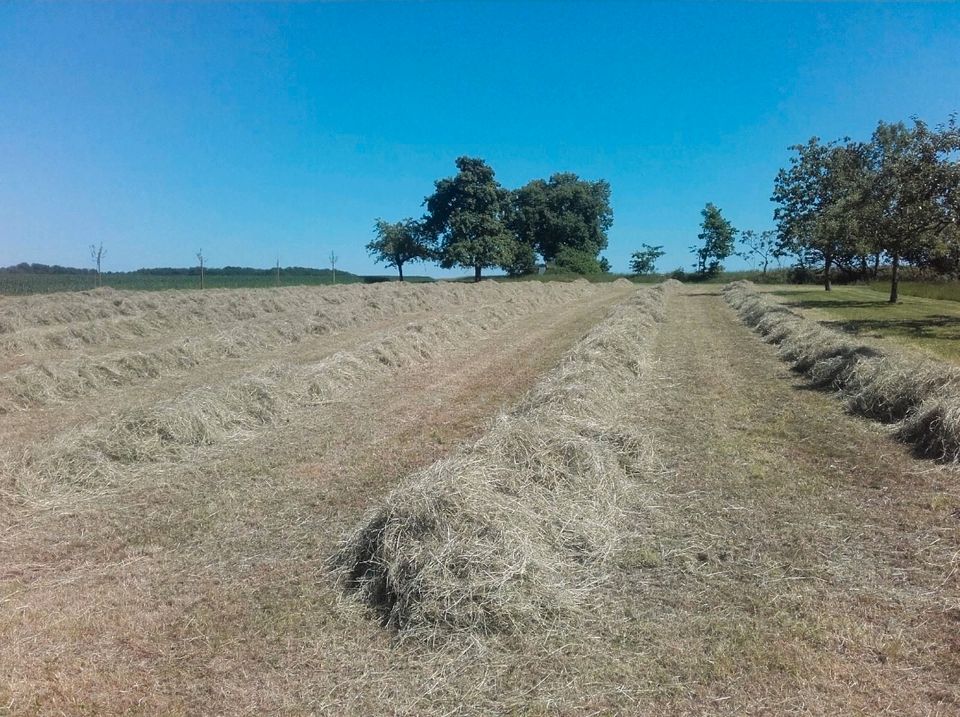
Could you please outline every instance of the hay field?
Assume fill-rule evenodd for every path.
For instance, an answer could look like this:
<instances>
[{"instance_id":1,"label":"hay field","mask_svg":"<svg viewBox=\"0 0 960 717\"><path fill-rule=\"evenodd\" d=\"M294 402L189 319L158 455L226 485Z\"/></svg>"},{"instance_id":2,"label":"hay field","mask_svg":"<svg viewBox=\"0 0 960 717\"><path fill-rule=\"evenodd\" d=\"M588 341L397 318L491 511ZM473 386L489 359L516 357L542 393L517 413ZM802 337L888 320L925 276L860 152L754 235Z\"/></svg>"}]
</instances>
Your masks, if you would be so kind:
<instances>
[{"instance_id":1,"label":"hay field","mask_svg":"<svg viewBox=\"0 0 960 717\"><path fill-rule=\"evenodd\" d=\"M960 486L948 451L925 453L892 438L889 427L923 414L955 384L954 372L832 334L740 285L728 289L670 283L640 289L626 282L433 284L157 293L93 292L0 300L0 714L326 714L335 715L956 714L960 704Z\"/></svg>"}]
</instances>

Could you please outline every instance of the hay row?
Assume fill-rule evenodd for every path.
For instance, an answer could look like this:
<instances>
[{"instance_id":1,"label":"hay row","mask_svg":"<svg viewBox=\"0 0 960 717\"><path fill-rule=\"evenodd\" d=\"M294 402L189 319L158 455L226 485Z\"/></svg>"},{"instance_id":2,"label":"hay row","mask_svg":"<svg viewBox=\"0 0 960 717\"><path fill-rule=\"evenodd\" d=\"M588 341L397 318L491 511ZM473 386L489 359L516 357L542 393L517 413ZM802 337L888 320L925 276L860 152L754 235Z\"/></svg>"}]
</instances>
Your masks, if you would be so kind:
<instances>
[{"instance_id":1,"label":"hay row","mask_svg":"<svg viewBox=\"0 0 960 717\"><path fill-rule=\"evenodd\" d=\"M917 455L949 463L960 463L960 369L937 360L909 357L889 349L882 350L857 342L846 335L798 315L782 304L758 292L750 282L739 281L724 287L724 296L745 323L778 348L778 355L818 387L837 392L849 412L889 424L896 438L912 445Z\"/></svg>"},{"instance_id":2,"label":"hay row","mask_svg":"<svg viewBox=\"0 0 960 717\"><path fill-rule=\"evenodd\" d=\"M19 482L24 485L55 483L98 487L116 480L135 463L178 460L199 448L240 440L263 425L284 421L293 409L311 405L321 406L328 401L351 401L358 386L373 379L394 374L407 367L423 364L469 340L493 333L529 314L526 306L515 302L500 306L489 306L435 320L409 323L350 351L339 352L309 365L279 364L219 386L200 387L173 398L125 409L91 426L69 432L25 457Z\"/></svg>"},{"instance_id":3,"label":"hay row","mask_svg":"<svg viewBox=\"0 0 960 717\"><path fill-rule=\"evenodd\" d=\"M5 300L0 306L0 356L26 354L38 350L72 350L114 342L135 341L170 333L199 335L253 322L279 323L301 327L305 333L324 333L344 327L344 322L368 321L449 306L477 305L490 302L569 299L592 291L592 286L584 281L568 283L529 282L501 284L486 281L478 285L461 283L345 285L338 287L151 292L122 292L105 289L77 294L56 294Z\"/></svg>"},{"instance_id":4,"label":"hay row","mask_svg":"<svg viewBox=\"0 0 960 717\"><path fill-rule=\"evenodd\" d=\"M186 370L227 358L240 357L252 351L273 349L307 340L311 337L349 328L392 316L397 316L426 309L425 298L437 298L430 291L422 292L415 289L408 298L414 301L369 301L357 307L351 300L315 316L286 315L259 322L243 322L229 330L212 335L186 339L142 351L123 351L95 357L84 356L58 361L46 360L22 367L0 376L0 413L19 408L75 399L107 387L125 386ZM593 290L589 284L536 288L531 285L531 289L511 290L505 285L503 291L492 295L485 289L478 298L488 299L487 306L508 305L514 310L532 310L578 298Z\"/></svg>"},{"instance_id":5,"label":"hay row","mask_svg":"<svg viewBox=\"0 0 960 717\"><path fill-rule=\"evenodd\" d=\"M363 602L384 625L431 640L455 632L489 634L551 628L574 619L588 606L616 551L625 495L648 459L643 437L632 430L631 402L644 390L643 377L648 364L650 337L662 315L665 288L646 289L618 308L570 351L555 369L546 374L513 411L499 416L480 441L410 477L362 518L357 528L342 541L331 562L334 575L346 591Z\"/></svg>"}]
</instances>

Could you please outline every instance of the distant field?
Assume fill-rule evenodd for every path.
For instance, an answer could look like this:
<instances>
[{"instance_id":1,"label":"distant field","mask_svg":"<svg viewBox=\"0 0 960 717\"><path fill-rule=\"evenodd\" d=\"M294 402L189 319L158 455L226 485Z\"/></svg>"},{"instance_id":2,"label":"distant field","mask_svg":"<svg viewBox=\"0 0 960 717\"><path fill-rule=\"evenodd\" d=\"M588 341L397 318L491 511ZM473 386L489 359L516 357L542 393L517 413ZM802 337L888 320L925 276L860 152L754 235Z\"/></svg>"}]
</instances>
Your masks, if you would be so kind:
<instances>
[{"instance_id":1,"label":"distant field","mask_svg":"<svg viewBox=\"0 0 960 717\"><path fill-rule=\"evenodd\" d=\"M82 274L41 274L0 272L0 295L18 295L87 290L94 288L94 279L92 275ZM104 273L103 285L114 289L137 290L199 289L199 276L179 274L152 274L129 272L125 273ZM264 288L277 286L276 275L227 275L207 274L204 279L205 288ZM281 274L280 286L328 285L334 283L332 276L325 274ZM337 272L336 284L373 283L396 280L394 276L361 276L345 272ZM410 282L431 281L430 277L413 276L404 278Z\"/></svg>"},{"instance_id":2,"label":"distant field","mask_svg":"<svg viewBox=\"0 0 960 717\"><path fill-rule=\"evenodd\" d=\"M812 316L854 335L892 340L960 363L960 306L954 301L910 295L906 289L921 291L928 287L933 290L936 286L911 282L904 285L900 303L893 305L889 304L881 285L867 286L835 286L831 292L825 292L821 286L780 286L773 288L773 293L786 299L787 303L808 312Z\"/></svg>"}]
</instances>

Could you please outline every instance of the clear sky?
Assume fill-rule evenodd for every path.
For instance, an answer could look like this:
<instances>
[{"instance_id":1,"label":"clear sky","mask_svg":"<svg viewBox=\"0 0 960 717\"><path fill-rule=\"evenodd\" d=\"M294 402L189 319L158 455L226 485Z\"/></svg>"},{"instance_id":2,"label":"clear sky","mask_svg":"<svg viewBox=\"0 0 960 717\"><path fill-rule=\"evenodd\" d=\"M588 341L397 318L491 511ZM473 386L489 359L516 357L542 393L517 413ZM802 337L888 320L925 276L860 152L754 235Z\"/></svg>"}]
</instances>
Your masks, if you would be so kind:
<instances>
[{"instance_id":1,"label":"clear sky","mask_svg":"<svg viewBox=\"0 0 960 717\"><path fill-rule=\"evenodd\" d=\"M899 120L916 114L935 124L960 108L960 5L563 2L439 2L201 3L0 3L0 266L25 261L88 266L88 244L103 241L109 251L104 269L192 265L201 246L211 265L270 266L279 252L281 264L322 266L333 249L343 269L364 273L379 271L364 253L375 217L419 216L434 179L453 174L455 156L483 156L508 188L561 170L611 182L615 221L606 255L621 272L640 242L667 245L660 269L688 266L704 203L714 201L738 229L772 227L771 186L776 170L788 160L787 146L811 137L867 137L878 119Z\"/></svg>"}]
</instances>

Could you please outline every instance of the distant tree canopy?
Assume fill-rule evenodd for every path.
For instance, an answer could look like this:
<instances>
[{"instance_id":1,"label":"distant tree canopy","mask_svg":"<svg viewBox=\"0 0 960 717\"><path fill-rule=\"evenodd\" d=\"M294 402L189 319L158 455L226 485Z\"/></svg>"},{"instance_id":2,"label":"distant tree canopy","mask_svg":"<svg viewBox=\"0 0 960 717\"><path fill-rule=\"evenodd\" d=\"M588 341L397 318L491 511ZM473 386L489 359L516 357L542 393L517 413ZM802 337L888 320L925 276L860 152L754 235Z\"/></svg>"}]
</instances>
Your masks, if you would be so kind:
<instances>
[{"instance_id":1,"label":"distant tree canopy","mask_svg":"<svg viewBox=\"0 0 960 717\"><path fill-rule=\"evenodd\" d=\"M703 219L698 237L701 244L690 248L697 258L696 270L699 275L714 275L723 270L722 262L734 253L737 231L729 221L723 217L721 210L712 203L708 203L701 212Z\"/></svg>"},{"instance_id":2,"label":"distant tree canopy","mask_svg":"<svg viewBox=\"0 0 960 717\"><path fill-rule=\"evenodd\" d=\"M376 238L366 245L366 249L378 263L394 267L398 270L399 280L403 282L403 265L409 262L425 260L431 257L430 247L425 239L422 224L410 218L391 223L379 218L375 223Z\"/></svg>"},{"instance_id":3,"label":"distant tree canopy","mask_svg":"<svg viewBox=\"0 0 960 717\"><path fill-rule=\"evenodd\" d=\"M643 243L639 251L634 252L631 257L630 266L632 273L638 275L654 273L656 261L664 255L663 246L653 246Z\"/></svg>"},{"instance_id":4,"label":"distant tree canopy","mask_svg":"<svg viewBox=\"0 0 960 717\"><path fill-rule=\"evenodd\" d=\"M426 233L435 245L435 254L443 268L458 266L473 268L475 280L480 281L483 268L511 266L518 255L517 239L508 227L510 208L509 192L496 181L493 169L480 158L461 157L456 160L458 172L455 176L435 181L435 192L425 199L427 211L423 224Z\"/></svg>"},{"instance_id":5,"label":"distant tree canopy","mask_svg":"<svg viewBox=\"0 0 960 717\"><path fill-rule=\"evenodd\" d=\"M393 237L407 231L412 239L414 223L420 236L416 246L429 249L430 256L444 268L459 266L473 270L475 279L480 280L484 269L497 267L512 275L528 274L536 270L537 257L577 273L589 274L610 271L609 262L598 254L607 246L607 232L612 224L609 184L605 180L587 181L572 173L556 173L547 180L537 179L514 191L507 190L496 180L494 170L481 158L461 157L456 160L457 175L435 181L434 192L424 200L426 211L422 221L404 220L404 228L385 222L376 226L377 236L366 248L380 260L397 266L380 252L385 236Z\"/></svg>"},{"instance_id":6,"label":"distant tree canopy","mask_svg":"<svg viewBox=\"0 0 960 717\"><path fill-rule=\"evenodd\" d=\"M610 204L611 187L604 179L593 182L581 179L575 173L556 173L546 181L535 179L513 193L514 210L511 224L519 240L532 247L546 261L559 261L561 252L565 249L591 256L598 263L596 257L608 244L607 232L612 225L613 213Z\"/></svg>"},{"instance_id":7,"label":"distant tree canopy","mask_svg":"<svg viewBox=\"0 0 960 717\"><path fill-rule=\"evenodd\" d=\"M823 265L824 287L830 289L832 267L861 276L875 275L882 257L889 259L891 270L890 302L897 302L900 264L905 261L920 267L932 267L943 273L960 275L960 209L957 202L960 195L960 130L954 117L933 129L917 118L911 124L879 122L868 142L854 142L848 139L823 144L816 136L805 144L790 147L795 153L788 168L780 170L775 180L772 200L778 204L775 215L779 253L796 257L800 266L814 262Z\"/></svg>"}]
</instances>

